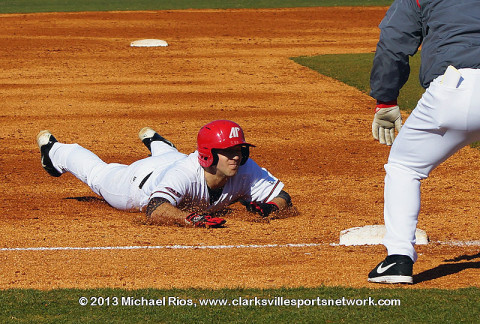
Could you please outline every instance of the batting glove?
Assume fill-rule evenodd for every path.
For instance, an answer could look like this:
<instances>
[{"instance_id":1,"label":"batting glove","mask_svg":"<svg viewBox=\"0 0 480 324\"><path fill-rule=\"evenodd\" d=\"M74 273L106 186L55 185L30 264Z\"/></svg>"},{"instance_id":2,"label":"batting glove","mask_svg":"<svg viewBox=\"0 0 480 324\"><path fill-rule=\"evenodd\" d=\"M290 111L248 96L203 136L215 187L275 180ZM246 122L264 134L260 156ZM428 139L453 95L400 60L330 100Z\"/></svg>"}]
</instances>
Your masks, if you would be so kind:
<instances>
[{"instance_id":1,"label":"batting glove","mask_svg":"<svg viewBox=\"0 0 480 324\"><path fill-rule=\"evenodd\" d=\"M256 213L263 217L268 217L271 213L279 210L279 208L275 203L271 202L267 203L262 203L252 202L248 204L246 204L246 208L248 212Z\"/></svg>"},{"instance_id":2,"label":"batting glove","mask_svg":"<svg viewBox=\"0 0 480 324\"><path fill-rule=\"evenodd\" d=\"M226 220L222 218L217 217L213 217L209 215L201 215L194 213L190 213L186 218L186 223L189 224L193 225L195 227L208 227L206 228L215 227L220 227L227 222L226 221Z\"/></svg>"},{"instance_id":3,"label":"batting glove","mask_svg":"<svg viewBox=\"0 0 480 324\"><path fill-rule=\"evenodd\" d=\"M402 120L399 107L395 101L387 103L378 103L376 108L374 118L372 124L372 133L375 140L379 140L380 144L392 145L395 138L395 129L398 133L402 126Z\"/></svg>"}]
</instances>

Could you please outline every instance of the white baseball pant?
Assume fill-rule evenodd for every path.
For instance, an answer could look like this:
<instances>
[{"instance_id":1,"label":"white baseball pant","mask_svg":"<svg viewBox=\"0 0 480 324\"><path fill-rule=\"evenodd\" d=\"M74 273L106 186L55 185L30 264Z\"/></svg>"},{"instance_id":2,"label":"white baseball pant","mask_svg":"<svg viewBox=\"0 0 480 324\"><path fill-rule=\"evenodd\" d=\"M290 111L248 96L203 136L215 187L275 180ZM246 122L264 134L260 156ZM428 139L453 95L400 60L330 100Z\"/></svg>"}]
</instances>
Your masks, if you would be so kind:
<instances>
[{"instance_id":1,"label":"white baseball pant","mask_svg":"<svg viewBox=\"0 0 480 324\"><path fill-rule=\"evenodd\" d=\"M475 141L480 140L480 69L460 69L461 78L456 82L454 73L436 78L430 85L405 123L394 142L385 168L386 172L384 194L384 218L387 231L383 242L387 249L389 255L396 254L407 255L411 257L413 261L417 261L417 254L414 247L415 243L415 233L420 207L420 181L428 176L433 169L463 147Z\"/></svg>"},{"instance_id":2,"label":"white baseball pant","mask_svg":"<svg viewBox=\"0 0 480 324\"><path fill-rule=\"evenodd\" d=\"M109 205L115 208L123 210L141 210L145 201L148 197L141 189L140 183L155 169L169 166L179 159L185 156L174 148L160 141L155 141L151 143L152 157L139 160L129 165L114 163L107 164L103 161L95 154L77 144L65 144L57 142L53 146L49 155L55 168L62 173L69 172L86 184L91 188L93 192L103 197Z\"/></svg>"}]
</instances>

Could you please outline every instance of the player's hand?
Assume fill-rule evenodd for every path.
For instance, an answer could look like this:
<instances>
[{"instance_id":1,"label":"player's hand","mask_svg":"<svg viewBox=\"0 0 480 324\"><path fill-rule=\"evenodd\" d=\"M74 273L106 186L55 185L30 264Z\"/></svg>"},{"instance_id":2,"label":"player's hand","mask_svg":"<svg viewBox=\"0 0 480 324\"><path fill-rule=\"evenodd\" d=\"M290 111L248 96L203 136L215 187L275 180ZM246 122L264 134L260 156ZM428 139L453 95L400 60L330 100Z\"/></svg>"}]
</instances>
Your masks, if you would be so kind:
<instances>
[{"instance_id":1,"label":"player's hand","mask_svg":"<svg viewBox=\"0 0 480 324\"><path fill-rule=\"evenodd\" d=\"M206 228L215 227L220 227L227 222L226 221L226 220L222 218L217 217L213 217L209 215L202 215L195 213L191 213L185 219L187 224L191 224L195 227L208 227Z\"/></svg>"},{"instance_id":2,"label":"player's hand","mask_svg":"<svg viewBox=\"0 0 480 324\"><path fill-rule=\"evenodd\" d=\"M379 141L381 144L392 145L395 138L395 129L398 133L402 126L402 120L399 107L398 105L393 105L389 107L381 107L384 105L377 105L376 111L374 117L372 124L372 132L374 139Z\"/></svg>"},{"instance_id":3,"label":"player's hand","mask_svg":"<svg viewBox=\"0 0 480 324\"><path fill-rule=\"evenodd\" d=\"M256 213L263 217L268 217L271 213L279 210L279 208L274 202L264 203L251 202L245 205L248 212Z\"/></svg>"}]
</instances>

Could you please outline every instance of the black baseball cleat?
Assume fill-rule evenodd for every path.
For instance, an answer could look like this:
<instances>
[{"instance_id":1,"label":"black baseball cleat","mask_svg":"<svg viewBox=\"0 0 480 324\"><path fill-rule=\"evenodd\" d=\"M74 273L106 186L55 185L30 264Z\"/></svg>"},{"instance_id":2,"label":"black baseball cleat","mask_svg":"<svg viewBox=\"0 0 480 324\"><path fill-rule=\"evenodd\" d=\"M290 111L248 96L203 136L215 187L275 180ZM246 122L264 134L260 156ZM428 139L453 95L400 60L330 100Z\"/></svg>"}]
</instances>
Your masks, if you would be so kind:
<instances>
[{"instance_id":1,"label":"black baseball cleat","mask_svg":"<svg viewBox=\"0 0 480 324\"><path fill-rule=\"evenodd\" d=\"M381 262L369 273L368 277L368 281L373 283L400 284L413 284L413 262L411 258L407 256L403 255L388 255L386 259Z\"/></svg>"},{"instance_id":2,"label":"black baseball cleat","mask_svg":"<svg viewBox=\"0 0 480 324\"><path fill-rule=\"evenodd\" d=\"M37 143L41 153L41 160L42 166L51 176L56 177L61 177L62 173L55 169L51 160L49 156L49 153L54 143L58 142L53 135L47 130L43 130L38 133L36 139L37 139Z\"/></svg>"},{"instance_id":3,"label":"black baseball cleat","mask_svg":"<svg viewBox=\"0 0 480 324\"><path fill-rule=\"evenodd\" d=\"M151 153L151 143L154 141L161 141L174 148L176 148L174 144L161 136L156 131L149 127L145 127L140 130L138 135L140 139L148 149Z\"/></svg>"}]
</instances>

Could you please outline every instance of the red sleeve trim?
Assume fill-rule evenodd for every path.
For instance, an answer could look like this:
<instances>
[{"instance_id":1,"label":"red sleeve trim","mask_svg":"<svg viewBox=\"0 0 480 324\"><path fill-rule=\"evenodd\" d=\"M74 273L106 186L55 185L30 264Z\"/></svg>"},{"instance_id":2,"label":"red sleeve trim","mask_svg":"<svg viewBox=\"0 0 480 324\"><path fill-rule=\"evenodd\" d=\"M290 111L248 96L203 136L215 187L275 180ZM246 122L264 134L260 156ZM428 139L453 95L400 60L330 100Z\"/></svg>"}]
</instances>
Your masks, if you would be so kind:
<instances>
[{"instance_id":1,"label":"red sleeve trim","mask_svg":"<svg viewBox=\"0 0 480 324\"><path fill-rule=\"evenodd\" d=\"M278 179L270 193L269 194L263 201L265 203L270 199L271 195L272 195L279 184L280 182Z\"/></svg>"},{"instance_id":2,"label":"red sleeve trim","mask_svg":"<svg viewBox=\"0 0 480 324\"><path fill-rule=\"evenodd\" d=\"M389 102L378 101L377 99L376 107L377 109L382 108L388 108L393 107L398 105L397 102L397 100L387 101Z\"/></svg>"},{"instance_id":3,"label":"red sleeve trim","mask_svg":"<svg viewBox=\"0 0 480 324\"><path fill-rule=\"evenodd\" d=\"M150 200L154 194L158 193L163 194L170 197L175 201L176 201L175 197L170 193L165 191L157 191L153 192L150 196Z\"/></svg>"},{"instance_id":4,"label":"red sleeve trim","mask_svg":"<svg viewBox=\"0 0 480 324\"><path fill-rule=\"evenodd\" d=\"M416 0L418 7L421 8L419 1L420 0Z\"/></svg>"}]
</instances>

